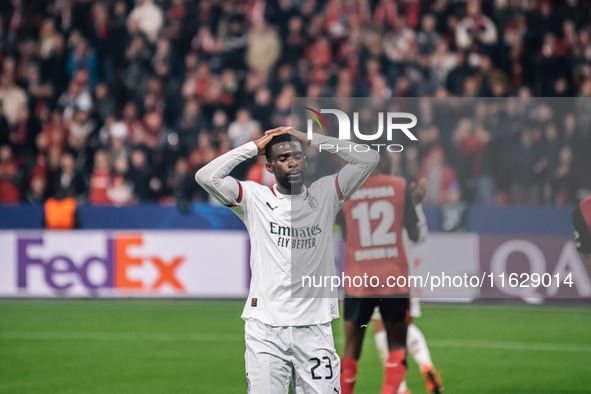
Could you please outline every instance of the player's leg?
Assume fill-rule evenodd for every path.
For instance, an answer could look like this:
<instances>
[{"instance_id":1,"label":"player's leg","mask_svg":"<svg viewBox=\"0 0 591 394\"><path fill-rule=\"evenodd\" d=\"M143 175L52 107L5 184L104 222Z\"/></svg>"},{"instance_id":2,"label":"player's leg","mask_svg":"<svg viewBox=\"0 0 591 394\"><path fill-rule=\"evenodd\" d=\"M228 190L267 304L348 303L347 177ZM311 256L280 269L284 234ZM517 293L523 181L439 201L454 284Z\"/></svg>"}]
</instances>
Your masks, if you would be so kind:
<instances>
[{"instance_id":1,"label":"player's leg","mask_svg":"<svg viewBox=\"0 0 591 394\"><path fill-rule=\"evenodd\" d=\"M345 346L343 354L343 364L341 380L342 394L349 394L353 392L357 377L358 367L358 362L361 352L366 327L362 327L356 323L351 321L345 321Z\"/></svg>"},{"instance_id":2,"label":"player's leg","mask_svg":"<svg viewBox=\"0 0 591 394\"><path fill-rule=\"evenodd\" d=\"M357 379L358 361L360 356L365 332L367 325L377 303L377 299L366 298L346 297L344 303L345 337L345 343L343 355L341 375L341 384L342 394L348 394L352 393Z\"/></svg>"},{"instance_id":3,"label":"player's leg","mask_svg":"<svg viewBox=\"0 0 591 394\"><path fill-rule=\"evenodd\" d=\"M410 314L411 318L409 322L408 321L409 327L412 323L412 318L417 318L421 316L420 301L417 297L414 296L415 288L411 288L411 293L412 295L410 299ZM404 379L399 387L398 392L400 394L410 394L410 391L407 386ZM409 348L409 343L410 339L407 331L407 351Z\"/></svg>"},{"instance_id":4,"label":"player's leg","mask_svg":"<svg viewBox=\"0 0 591 394\"><path fill-rule=\"evenodd\" d=\"M422 316L420 299L418 297L412 296L411 295L410 302L410 314L411 318L418 318ZM411 293L415 292L415 288L411 289Z\"/></svg>"},{"instance_id":5,"label":"player's leg","mask_svg":"<svg viewBox=\"0 0 591 394\"><path fill-rule=\"evenodd\" d=\"M289 334L284 327L271 327L255 319L247 319L245 326L245 341L246 345L245 360L247 387L248 394L266 394L270 393L287 394L289 389L289 384L293 368L291 362L287 356L287 352L289 344Z\"/></svg>"},{"instance_id":6,"label":"player's leg","mask_svg":"<svg viewBox=\"0 0 591 394\"><path fill-rule=\"evenodd\" d=\"M385 323L388 341L389 352L384 371L384 379L381 394L393 394L398 392L398 388L404 380L407 371L406 350L406 336L407 322L399 322L397 323Z\"/></svg>"},{"instance_id":7,"label":"player's leg","mask_svg":"<svg viewBox=\"0 0 591 394\"><path fill-rule=\"evenodd\" d=\"M424 336L418 327L411 323L408 328L407 336L407 343L408 349L417 363L425 380L427 391L431 393L439 393L442 389L442 383L437 371L433 365L428 347Z\"/></svg>"},{"instance_id":8,"label":"player's leg","mask_svg":"<svg viewBox=\"0 0 591 394\"><path fill-rule=\"evenodd\" d=\"M374 333L376 346L378 353L384 367L389 354L387 336L384 324L380 313L378 308L376 308L372 317L372 321L374 329ZM410 391L407 386L405 380L403 380L398 389L398 394L410 394ZM407 347L408 345L408 338L407 340Z\"/></svg>"},{"instance_id":9,"label":"player's leg","mask_svg":"<svg viewBox=\"0 0 591 394\"><path fill-rule=\"evenodd\" d=\"M408 298L383 298L380 303L380 309L386 330L387 336L389 353L386 361L384 373L384 379L381 392L383 394L395 394L403 381L407 370L406 351L407 329L408 322L410 315Z\"/></svg>"},{"instance_id":10,"label":"player's leg","mask_svg":"<svg viewBox=\"0 0 591 394\"><path fill-rule=\"evenodd\" d=\"M389 352L387 339L387 335L385 329L379 309L376 307L373 315L372 316L372 323L374 331L374 337L377 350L380 358L383 364L385 364Z\"/></svg>"},{"instance_id":11,"label":"player's leg","mask_svg":"<svg viewBox=\"0 0 591 394\"><path fill-rule=\"evenodd\" d=\"M294 394L334 394L341 393L340 381L341 361L335 349L331 324L327 324L298 327L291 327L293 334L293 348L294 366L292 380Z\"/></svg>"}]
</instances>

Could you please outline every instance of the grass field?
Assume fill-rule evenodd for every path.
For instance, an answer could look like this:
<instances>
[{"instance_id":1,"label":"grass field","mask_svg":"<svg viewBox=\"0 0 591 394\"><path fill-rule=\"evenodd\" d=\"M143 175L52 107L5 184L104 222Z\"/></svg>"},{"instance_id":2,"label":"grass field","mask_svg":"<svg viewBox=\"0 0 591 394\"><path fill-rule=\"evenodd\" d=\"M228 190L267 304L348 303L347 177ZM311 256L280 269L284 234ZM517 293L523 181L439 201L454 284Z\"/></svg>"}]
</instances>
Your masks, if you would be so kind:
<instances>
[{"instance_id":1,"label":"grass field","mask_svg":"<svg viewBox=\"0 0 591 394\"><path fill-rule=\"evenodd\" d=\"M0 300L0 393L189 393L222 394L245 393L243 323L239 317L243 301L139 300ZM575 307L428 304L423 306L424 317L416 321L427 338L435 364L440 369L447 393L591 393L591 308ZM360 366L356 393L378 393L382 377L382 370L376 353L372 335L368 335ZM407 381L414 394L426 392L416 364L411 361ZM343 350L342 320L333 322L337 349Z\"/></svg>"}]
</instances>

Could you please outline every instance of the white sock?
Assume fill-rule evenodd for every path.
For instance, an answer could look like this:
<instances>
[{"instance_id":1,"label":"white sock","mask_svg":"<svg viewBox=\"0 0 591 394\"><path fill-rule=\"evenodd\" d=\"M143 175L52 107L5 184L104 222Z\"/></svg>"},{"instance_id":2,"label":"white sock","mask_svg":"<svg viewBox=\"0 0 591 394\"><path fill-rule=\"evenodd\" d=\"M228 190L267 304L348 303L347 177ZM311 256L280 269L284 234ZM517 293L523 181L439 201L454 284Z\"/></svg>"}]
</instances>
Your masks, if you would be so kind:
<instances>
[{"instance_id":1,"label":"white sock","mask_svg":"<svg viewBox=\"0 0 591 394\"><path fill-rule=\"evenodd\" d=\"M398 393L404 393L407 389L406 381L404 379L403 381L400 385L398 389Z\"/></svg>"},{"instance_id":2,"label":"white sock","mask_svg":"<svg viewBox=\"0 0 591 394\"><path fill-rule=\"evenodd\" d=\"M429 350L424 336L420 330L413 324L408 325L407 338L407 348L411 353L413 357L419 366L420 367L424 366L425 364L432 365L432 363Z\"/></svg>"},{"instance_id":3,"label":"white sock","mask_svg":"<svg viewBox=\"0 0 591 394\"><path fill-rule=\"evenodd\" d=\"M375 341L378 354L383 364L385 365L387 359L389 354L389 349L387 339L387 335L386 331L375 332Z\"/></svg>"}]
</instances>

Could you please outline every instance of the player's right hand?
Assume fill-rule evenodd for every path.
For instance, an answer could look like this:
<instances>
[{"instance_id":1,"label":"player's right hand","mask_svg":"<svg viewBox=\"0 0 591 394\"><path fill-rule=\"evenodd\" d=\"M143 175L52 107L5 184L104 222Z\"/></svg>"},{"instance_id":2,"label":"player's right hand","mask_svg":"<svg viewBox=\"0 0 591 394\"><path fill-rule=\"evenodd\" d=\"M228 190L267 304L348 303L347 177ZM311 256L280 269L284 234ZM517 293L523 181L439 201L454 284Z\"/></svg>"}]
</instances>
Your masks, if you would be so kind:
<instances>
[{"instance_id":1,"label":"player's right hand","mask_svg":"<svg viewBox=\"0 0 591 394\"><path fill-rule=\"evenodd\" d=\"M273 129L266 131L264 136L254 141L254 142L258 149L258 155L265 155L265 149L266 145L270 142L273 137L283 134L290 133L292 129L291 127L280 127Z\"/></svg>"}]
</instances>

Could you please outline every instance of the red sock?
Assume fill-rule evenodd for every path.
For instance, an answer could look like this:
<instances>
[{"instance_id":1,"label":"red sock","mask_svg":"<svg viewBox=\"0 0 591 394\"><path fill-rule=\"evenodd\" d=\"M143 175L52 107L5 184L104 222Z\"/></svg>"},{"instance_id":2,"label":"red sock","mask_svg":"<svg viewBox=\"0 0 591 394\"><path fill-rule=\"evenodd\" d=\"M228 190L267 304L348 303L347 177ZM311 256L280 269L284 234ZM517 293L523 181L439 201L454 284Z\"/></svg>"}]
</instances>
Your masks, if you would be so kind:
<instances>
[{"instance_id":1,"label":"red sock","mask_svg":"<svg viewBox=\"0 0 591 394\"><path fill-rule=\"evenodd\" d=\"M340 377L341 387L341 394L352 394L356 380L358 368L358 360L351 358L343 358L341 361L341 373Z\"/></svg>"},{"instance_id":2,"label":"red sock","mask_svg":"<svg viewBox=\"0 0 591 394\"><path fill-rule=\"evenodd\" d=\"M390 352L386 363L384 375L384 381L382 387L381 394L396 394L400 385L404 379L407 370L406 357L406 352L403 350L395 350Z\"/></svg>"}]
</instances>

